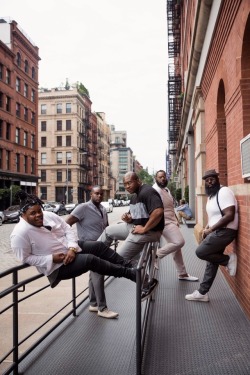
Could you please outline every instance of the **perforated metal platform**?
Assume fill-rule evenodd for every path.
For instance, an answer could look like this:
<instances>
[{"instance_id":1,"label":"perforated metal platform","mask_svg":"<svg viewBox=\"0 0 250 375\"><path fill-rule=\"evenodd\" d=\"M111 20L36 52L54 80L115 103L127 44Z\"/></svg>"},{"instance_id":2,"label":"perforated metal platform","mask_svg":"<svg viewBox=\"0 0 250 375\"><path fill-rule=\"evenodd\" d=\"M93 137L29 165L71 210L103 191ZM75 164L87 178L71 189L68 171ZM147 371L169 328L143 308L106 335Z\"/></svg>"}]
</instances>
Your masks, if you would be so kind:
<instances>
[{"instance_id":1,"label":"perforated metal platform","mask_svg":"<svg viewBox=\"0 0 250 375\"><path fill-rule=\"evenodd\" d=\"M171 255L160 261L159 279L160 283L151 310L149 328L147 334L143 365L143 375L250 375L250 322L244 314L220 271L210 292L210 303L199 303L185 300L184 296L198 287L199 283L178 281L172 257ZM87 304L80 310L78 318L70 318L67 324L42 345L23 362L21 369L25 375L132 375L136 375L135 350L135 285L128 280L120 279L113 279L107 284L106 292L109 308L119 312L121 316L116 320L103 319L88 311ZM198 260L194 252L197 245L193 235L193 230L182 225L182 229L186 242L183 253L188 273L202 278L205 266L205 262Z\"/></svg>"}]
</instances>

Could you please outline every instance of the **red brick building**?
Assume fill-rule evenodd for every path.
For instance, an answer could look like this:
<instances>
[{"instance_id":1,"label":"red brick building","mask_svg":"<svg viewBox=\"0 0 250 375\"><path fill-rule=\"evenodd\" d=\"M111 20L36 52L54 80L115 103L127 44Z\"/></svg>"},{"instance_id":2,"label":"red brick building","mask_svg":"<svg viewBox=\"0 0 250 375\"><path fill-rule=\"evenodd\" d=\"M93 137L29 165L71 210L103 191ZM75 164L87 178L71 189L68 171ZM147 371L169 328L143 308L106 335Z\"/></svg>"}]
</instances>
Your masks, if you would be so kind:
<instances>
[{"instance_id":1,"label":"red brick building","mask_svg":"<svg viewBox=\"0 0 250 375\"><path fill-rule=\"evenodd\" d=\"M237 247L238 263L237 275L232 278L225 273L226 278L241 305L250 317L250 246L249 228L250 214L250 141L250 97L250 0L186 1L168 0L167 5L169 52L170 61L169 76L169 148L175 172L180 177L180 186L184 192L185 186L189 185L189 200L196 219L195 235L198 239L207 221L205 207L206 199L202 177L205 170L214 168L219 171L221 184L229 186L234 192L239 204L239 215L240 219L238 240L227 250L231 251L233 246Z\"/></svg>"},{"instance_id":2,"label":"red brick building","mask_svg":"<svg viewBox=\"0 0 250 375\"><path fill-rule=\"evenodd\" d=\"M20 28L16 22L8 19L1 18L0 21L0 189L9 188L13 185L18 185L27 191L35 193L38 179L37 160L37 154L38 150L37 141L37 130L38 90L38 63L40 59L38 53L38 48Z\"/></svg>"}]
</instances>

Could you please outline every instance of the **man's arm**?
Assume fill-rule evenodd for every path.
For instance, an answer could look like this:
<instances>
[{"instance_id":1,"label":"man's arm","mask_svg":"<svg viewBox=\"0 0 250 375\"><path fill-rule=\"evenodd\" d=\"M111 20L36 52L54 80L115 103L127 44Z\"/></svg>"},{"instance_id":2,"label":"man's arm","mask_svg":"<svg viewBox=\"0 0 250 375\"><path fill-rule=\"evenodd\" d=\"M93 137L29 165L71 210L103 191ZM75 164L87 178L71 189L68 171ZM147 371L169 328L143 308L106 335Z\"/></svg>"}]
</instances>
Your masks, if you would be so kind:
<instances>
[{"instance_id":1,"label":"man's arm","mask_svg":"<svg viewBox=\"0 0 250 375\"><path fill-rule=\"evenodd\" d=\"M67 224L71 226L77 222L79 222L79 219L71 214L70 214L65 221L66 221Z\"/></svg>"},{"instance_id":2,"label":"man's arm","mask_svg":"<svg viewBox=\"0 0 250 375\"><path fill-rule=\"evenodd\" d=\"M155 227L161 220L164 212L164 209L162 208L155 208L157 209L153 210L149 217L149 219L144 227L140 225L136 225L132 232L135 234L143 234L149 231Z\"/></svg>"},{"instance_id":3,"label":"man's arm","mask_svg":"<svg viewBox=\"0 0 250 375\"><path fill-rule=\"evenodd\" d=\"M235 206L232 206L228 207L223 210L222 211L224 215L221 218L218 222L211 227L206 226L205 230L203 232L203 236L204 238L209 234L216 230L227 226L227 224L234 220L235 212Z\"/></svg>"}]
</instances>

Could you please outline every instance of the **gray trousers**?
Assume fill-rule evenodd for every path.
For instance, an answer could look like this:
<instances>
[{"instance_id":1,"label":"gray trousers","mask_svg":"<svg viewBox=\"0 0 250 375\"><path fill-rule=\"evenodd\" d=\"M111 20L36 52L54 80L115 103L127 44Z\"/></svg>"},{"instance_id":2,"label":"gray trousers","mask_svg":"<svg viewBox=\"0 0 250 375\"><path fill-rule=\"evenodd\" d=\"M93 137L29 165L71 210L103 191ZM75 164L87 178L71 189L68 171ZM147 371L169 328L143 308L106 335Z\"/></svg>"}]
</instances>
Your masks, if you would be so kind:
<instances>
[{"instance_id":1,"label":"gray trousers","mask_svg":"<svg viewBox=\"0 0 250 375\"><path fill-rule=\"evenodd\" d=\"M92 271L90 271L89 276L89 295L90 305L93 306L98 306L98 310L102 311L104 309L107 307L106 299L104 289L104 276Z\"/></svg>"},{"instance_id":2,"label":"gray trousers","mask_svg":"<svg viewBox=\"0 0 250 375\"><path fill-rule=\"evenodd\" d=\"M150 242L159 242L161 235L161 231L149 231L145 234L133 234L132 231L133 224L128 224L124 222L120 222L122 223L115 224L107 227L102 234L97 240L103 242L109 247L114 240L120 240L124 241L124 242L118 252L122 257L129 260L133 258L137 257L143 248L144 244Z\"/></svg>"},{"instance_id":3,"label":"gray trousers","mask_svg":"<svg viewBox=\"0 0 250 375\"><path fill-rule=\"evenodd\" d=\"M218 269L219 265L227 266L229 260L229 256L224 253L225 248L236 238L237 234L237 230L230 229L226 228L221 228L209 234L201 243L196 250L196 254L198 258L202 259L207 261L205 272L202 283L200 284L199 291L203 295L207 293L210 289L216 276Z\"/></svg>"}]
</instances>

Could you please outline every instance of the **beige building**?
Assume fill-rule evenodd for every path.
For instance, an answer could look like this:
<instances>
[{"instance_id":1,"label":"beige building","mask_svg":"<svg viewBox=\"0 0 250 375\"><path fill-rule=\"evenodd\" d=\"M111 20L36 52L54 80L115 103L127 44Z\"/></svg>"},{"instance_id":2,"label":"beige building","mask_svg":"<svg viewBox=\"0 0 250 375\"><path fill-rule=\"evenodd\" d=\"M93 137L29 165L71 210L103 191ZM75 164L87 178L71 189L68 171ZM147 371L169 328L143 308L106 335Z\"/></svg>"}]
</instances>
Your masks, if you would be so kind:
<instances>
[{"instance_id":1,"label":"beige building","mask_svg":"<svg viewBox=\"0 0 250 375\"><path fill-rule=\"evenodd\" d=\"M40 176L39 187L39 195L45 201L83 202L89 199L90 190L93 184L99 183L98 158L97 151L98 140L96 116L91 113L91 101L87 89L81 84L71 87L67 83L65 87L50 89L41 89L39 93L39 115L38 138L39 153L38 166Z\"/></svg>"}]
</instances>

